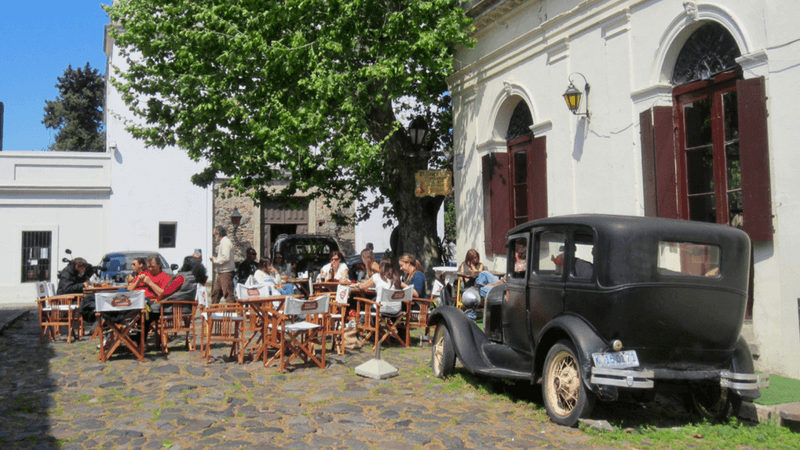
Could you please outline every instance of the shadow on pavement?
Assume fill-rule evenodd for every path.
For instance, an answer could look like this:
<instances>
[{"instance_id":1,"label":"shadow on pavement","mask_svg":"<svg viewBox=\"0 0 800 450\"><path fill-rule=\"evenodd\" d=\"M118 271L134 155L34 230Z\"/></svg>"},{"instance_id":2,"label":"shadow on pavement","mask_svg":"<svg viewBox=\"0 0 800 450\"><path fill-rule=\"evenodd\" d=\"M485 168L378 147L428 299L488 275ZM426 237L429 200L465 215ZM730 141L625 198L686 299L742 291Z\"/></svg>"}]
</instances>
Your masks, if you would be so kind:
<instances>
[{"instance_id":1,"label":"shadow on pavement","mask_svg":"<svg viewBox=\"0 0 800 450\"><path fill-rule=\"evenodd\" d=\"M40 344L38 337L38 320L35 310L29 309L23 310L5 310L4 313L26 312L0 335L0 407L0 417L4 418L0 423L0 447L7 448L59 448L59 443L51 434L50 409L55 406L55 400L51 397L57 388L56 382L51 375L50 362L54 355L52 344Z\"/></svg>"}]
</instances>

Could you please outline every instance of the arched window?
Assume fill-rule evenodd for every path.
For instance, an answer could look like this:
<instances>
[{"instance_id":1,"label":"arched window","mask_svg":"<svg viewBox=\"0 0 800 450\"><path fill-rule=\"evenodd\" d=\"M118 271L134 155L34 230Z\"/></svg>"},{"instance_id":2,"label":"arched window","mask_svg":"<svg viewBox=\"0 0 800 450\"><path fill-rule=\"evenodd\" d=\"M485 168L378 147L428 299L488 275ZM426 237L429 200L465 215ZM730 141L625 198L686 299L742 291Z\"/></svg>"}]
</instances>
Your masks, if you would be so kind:
<instances>
[{"instance_id":1,"label":"arched window","mask_svg":"<svg viewBox=\"0 0 800 450\"><path fill-rule=\"evenodd\" d=\"M754 242L772 240L772 224L766 112L765 81L763 77L745 80L736 60L741 53L733 37L724 27L715 22L709 22L693 32L681 49L673 71L672 80L675 84L672 107L657 107L642 113L641 122L646 214L726 224L743 228Z\"/></svg>"},{"instance_id":2,"label":"arched window","mask_svg":"<svg viewBox=\"0 0 800 450\"><path fill-rule=\"evenodd\" d=\"M534 138L530 128L533 124L532 115L525 100L519 100L512 114L506 134L507 152L490 154L483 157L484 219L486 241L485 253L489 255L504 254L506 234L511 227L539 218L547 217L546 148L545 137Z\"/></svg>"}]
</instances>

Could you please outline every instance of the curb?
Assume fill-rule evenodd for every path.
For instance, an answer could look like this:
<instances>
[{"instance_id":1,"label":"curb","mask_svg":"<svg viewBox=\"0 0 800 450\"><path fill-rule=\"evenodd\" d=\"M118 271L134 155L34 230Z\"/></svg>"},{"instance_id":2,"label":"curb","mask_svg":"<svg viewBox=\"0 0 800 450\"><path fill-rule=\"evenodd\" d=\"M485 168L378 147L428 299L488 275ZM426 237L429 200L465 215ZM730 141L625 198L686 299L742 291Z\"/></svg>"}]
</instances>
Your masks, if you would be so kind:
<instances>
[{"instance_id":1,"label":"curb","mask_svg":"<svg viewBox=\"0 0 800 450\"><path fill-rule=\"evenodd\" d=\"M17 309L0 309L0 334L4 334L5 330L25 315L34 310L28 307Z\"/></svg>"}]
</instances>

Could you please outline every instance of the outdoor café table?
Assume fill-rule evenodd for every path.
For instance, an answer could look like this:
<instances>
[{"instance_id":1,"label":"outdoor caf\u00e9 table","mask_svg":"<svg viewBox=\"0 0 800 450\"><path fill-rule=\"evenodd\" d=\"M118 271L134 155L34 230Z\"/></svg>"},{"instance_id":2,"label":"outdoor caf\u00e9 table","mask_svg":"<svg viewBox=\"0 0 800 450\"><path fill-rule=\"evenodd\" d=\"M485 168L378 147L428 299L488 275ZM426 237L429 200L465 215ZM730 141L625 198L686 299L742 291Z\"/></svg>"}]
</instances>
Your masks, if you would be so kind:
<instances>
[{"instance_id":1,"label":"outdoor caf\u00e9 table","mask_svg":"<svg viewBox=\"0 0 800 450\"><path fill-rule=\"evenodd\" d=\"M308 297L309 293L308 286L308 279L307 278L303 279L289 279L285 281L288 283L292 283L302 296Z\"/></svg>"},{"instance_id":2,"label":"outdoor caf\u00e9 table","mask_svg":"<svg viewBox=\"0 0 800 450\"><path fill-rule=\"evenodd\" d=\"M83 290L84 294L110 292L115 292L122 288L125 288L125 285L94 285L92 286L84 287Z\"/></svg>"},{"instance_id":3,"label":"outdoor caf\u00e9 table","mask_svg":"<svg viewBox=\"0 0 800 450\"><path fill-rule=\"evenodd\" d=\"M282 311L286 295L279 296L259 297L237 299L237 302L247 307L250 315L242 324L243 328L242 333L250 333L241 350L243 353L247 348L255 339L255 344L250 353L256 352L253 357L253 361L257 361L264 352L264 338L263 334L265 317L265 310L267 303L273 310ZM298 295L291 295L291 297L301 297Z\"/></svg>"}]
</instances>

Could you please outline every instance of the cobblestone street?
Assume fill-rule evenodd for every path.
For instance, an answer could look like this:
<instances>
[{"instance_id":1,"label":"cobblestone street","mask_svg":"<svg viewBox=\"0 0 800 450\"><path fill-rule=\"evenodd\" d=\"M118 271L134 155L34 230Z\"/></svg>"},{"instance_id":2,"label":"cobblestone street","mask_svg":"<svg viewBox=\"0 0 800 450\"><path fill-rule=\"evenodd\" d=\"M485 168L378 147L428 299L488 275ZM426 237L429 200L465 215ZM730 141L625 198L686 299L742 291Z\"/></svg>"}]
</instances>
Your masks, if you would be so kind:
<instances>
[{"instance_id":1,"label":"cobblestone street","mask_svg":"<svg viewBox=\"0 0 800 450\"><path fill-rule=\"evenodd\" d=\"M589 437L577 429L564 428L550 423L540 403L513 400L467 383L433 379L429 370L430 347L418 347L416 338L408 350L396 345L383 349L382 358L400 369L399 377L378 381L356 376L353 369L373 356L367 349L351 351L345 356L329 355L327 369L304 366L282 375L275 367L265 368L260 362L241 365L222 360L227 350L221 346L211 349L216 359L208 365L198 352L189 352L177 344L167 357L151 346L142 364L124 351L105 364L97 362L97 339L68 344L63 339L47 344L39 344L37 317L32 310L4 331L0 339L3 363L0 372L0 448L56 448L69 449L120 448L175 449L204 448L353 448L357 449L534 448L584 448Z\"/></svg>"}]
</instances>

